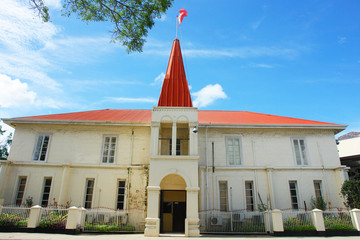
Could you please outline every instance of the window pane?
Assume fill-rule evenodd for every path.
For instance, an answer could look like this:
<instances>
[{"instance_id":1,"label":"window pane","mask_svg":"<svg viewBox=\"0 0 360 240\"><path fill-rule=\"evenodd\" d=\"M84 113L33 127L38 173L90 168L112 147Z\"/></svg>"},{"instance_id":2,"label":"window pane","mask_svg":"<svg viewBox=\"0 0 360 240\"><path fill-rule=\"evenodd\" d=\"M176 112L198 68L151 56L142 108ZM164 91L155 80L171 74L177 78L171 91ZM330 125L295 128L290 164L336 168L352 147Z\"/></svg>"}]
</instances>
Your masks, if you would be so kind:
<instances>
[{"instance_id":1,"label":"window pane","mask_svg":"<svg viewBox=\"0 0 360 240\"><path fill-rule=\"evenodd\" d=\"M103 147L102 158L102 163L114 163L115 159L116 144L117 138L118 137L104 137Z\"/></svg>"},{"instance_id":2,"label":"window pane","mask_svg":"<svg viewBox=\"0 0 360 240\"><path fill-rule=\"evenodd\" d=\"M296 159L297 165L302 165L301 157L300 148L298 140L294 140L293 143L294 143L294 147Z\"/></svg>"},{"instance_id":3,"label":"window pane","mask_svg":"<svg viewBox=\"0 0 360 240\"><path fill-rule=\"evenodd\" d=\"M306 153L305 144L304 140L300 140L301 152L302 156L303 164L306 165L308 164L307 157Z\"/></svg>"},{"instance_id":4,"label":"window pane","mask_svg":"<svg viewBox=\"0 0 360 240\"><path fill-rule=\"evenodd\" d=\"M220 181L219 184L219 195L220 201L220 211L228 211L228 205L227 194L228 196L227 189L227 182L225 181Z\"/></svg>"},{"instance_id":5,"label":"window pane","mask_svg":"<svg viewBox=\"0 0 360 240\"><path fill-rule=\"evenodd\" d=\"M26 183L27 178L25 177L20 177L19 179L19 183L18 188L16 200L16 205L21 205L22 203L23 198L25 189Z\"/></svg>"},{"instance_id":6,"label":"window pane","mask_svg":"<svg viewBox=\"0 0 360 240\"><path fill-rule=\"evenodd\" d=\"M125 181L121 181L123 180L119 181L118 180L118 185L117 202L117 209L121 209L120 210L124 209L125 190Z\"/></svg>"}]
</instances>

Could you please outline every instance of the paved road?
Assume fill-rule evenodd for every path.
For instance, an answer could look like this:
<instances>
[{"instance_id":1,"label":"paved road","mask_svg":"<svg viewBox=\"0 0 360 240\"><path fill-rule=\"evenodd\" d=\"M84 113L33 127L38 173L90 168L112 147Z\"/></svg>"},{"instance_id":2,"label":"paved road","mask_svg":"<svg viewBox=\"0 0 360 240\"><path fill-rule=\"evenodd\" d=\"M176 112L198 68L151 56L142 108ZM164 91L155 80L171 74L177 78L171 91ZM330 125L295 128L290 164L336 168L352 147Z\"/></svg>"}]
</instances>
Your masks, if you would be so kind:
<instances>
[{"instance_id":1,"label":"paved road","mask_svg":"<svg viewBox=\"0 0 360 240\"><path fill-rule=\"evenodd\" d=\"M204 235L200 238L187 238L182 235L173 234L169 235L161 235L161 237L154 238L150 237L144 237L143 234L83 234L77 235L55 234L29 233L0 233L0 240L8 239L15 240L80 240L133 240L137 239L144 240L167 240L171 239L180 240L184 239L191 240L199 239L200 240L209 239L213 240L228 239L243 239L263 238L267 240L292 240L296 239L309 240L359 240L360 238L359 236L351 237L274 237L266 235Z\"/></svg>"}]
</instances>

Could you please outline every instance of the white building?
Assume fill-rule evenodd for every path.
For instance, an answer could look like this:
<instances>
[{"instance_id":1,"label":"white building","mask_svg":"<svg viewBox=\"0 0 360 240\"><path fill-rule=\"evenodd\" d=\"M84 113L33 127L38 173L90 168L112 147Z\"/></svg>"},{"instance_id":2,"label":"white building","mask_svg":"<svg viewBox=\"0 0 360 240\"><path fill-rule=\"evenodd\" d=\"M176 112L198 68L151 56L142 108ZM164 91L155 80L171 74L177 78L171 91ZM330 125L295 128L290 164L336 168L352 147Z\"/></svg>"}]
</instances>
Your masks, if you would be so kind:
<instances>
[{"instance_id":1,"label":"white building","mask_svg":"<svg viewBox=\"0 0 360 240\"><path fill-rule=\"evenodd\" d=\"M339 194L345 173L340 163L334 135L347 127L343 125L242 111L200 111L192 105L183 65L179 41L175 39L158 105L151 110L103 110L17 118L2 119L16 129L10 155L7 161L1 161L0 184L0 204L23 204L28 196L33 197L34 204L47 205L55 199L60 204L69 204L86 208L103 207L128 211L132 209L143 210L143 214L129 214L129 223L145 222L145 236L157 236L161 232L184 232L188 236L199 236L199 211L207 212L211 210L226 211L243 210L250 211L257 210L260 204L271 209L292 209L305 208L312 196L321 196L332 206L343 207Z\"/></svg>"},{"instance_id":2,"label":"white building","mask_svg":"<svg viewBox=\"0 0 360 240\"><path fill-rule=\"evenodd\" d=\"M360 132L350 132L344 135L343 135L338 138L338 149L341 163L346 166L349 167L348 171L349 179L352 180L360 180Z\"/></svg>"}]
</instances>

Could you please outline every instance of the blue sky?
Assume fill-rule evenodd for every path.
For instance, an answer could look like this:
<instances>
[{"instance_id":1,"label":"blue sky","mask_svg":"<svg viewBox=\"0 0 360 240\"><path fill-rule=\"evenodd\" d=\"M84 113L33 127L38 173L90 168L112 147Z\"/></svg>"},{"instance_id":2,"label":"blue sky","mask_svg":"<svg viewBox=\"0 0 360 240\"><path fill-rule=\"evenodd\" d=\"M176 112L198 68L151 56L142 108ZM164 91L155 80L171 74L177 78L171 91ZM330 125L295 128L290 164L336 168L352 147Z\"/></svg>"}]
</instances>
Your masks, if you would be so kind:
<instances>
[{"instance_id":1,"label":"blue sky","mask_svg":"<svg viewBox=\"0 0 360 240\"><path fill-rule=\"evenodd\" d=\"M112 26L108 23L84 23L74 17L61 17L60 0L47 0L51 13L51 23L42 23L29 7L28 0L3 0L0 12L0 118L4 118L103 109L151 109L157 103L172 44L175 37L175 18L180 8L185 8L189 14L184 19L178 34L183 54L188 82L191 88L193 102L202 110L229 110L250 111L350 125L342 134L351 131L360 131L360 13L360 1L340 1L325 0L281 1L274 0L262 1L241 0L225 1L203 0L175 0L174 4L149 32L143 52L127 54L122 45L110 43Z\"/></svg>"}]
</instances>

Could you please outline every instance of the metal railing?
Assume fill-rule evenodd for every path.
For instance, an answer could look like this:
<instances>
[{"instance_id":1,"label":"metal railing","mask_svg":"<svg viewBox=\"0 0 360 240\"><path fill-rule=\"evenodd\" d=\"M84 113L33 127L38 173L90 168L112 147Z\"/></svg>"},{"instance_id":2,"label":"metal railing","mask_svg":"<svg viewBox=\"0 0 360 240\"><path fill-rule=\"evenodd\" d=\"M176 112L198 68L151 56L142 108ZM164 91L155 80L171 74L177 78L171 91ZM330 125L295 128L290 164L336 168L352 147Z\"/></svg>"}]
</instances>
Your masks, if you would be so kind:
<instances>
[{"instance_id":1,"label":"metal railing","mask_svg":"<svg viewBox=\"0 0 360 240\"><path fill-rule=\"evenodd\" d=\"M30 212L30 208L26 206L22 206L11 205L7 206L0 206L0 226L9 227L13 227L26 228L27 226L28 221Z\"/></svg>"},{"instance_id":2,"label":"metal railing","mask_svg":"<svg viewBox=\"0 0 360 240\"><path fill-rule=\"evenodd\" d=\"M287 210L282 212L284 230L287 231L307 231L316 230L312 220L311 211L299 210Z\"/></svg>"},{"instance_id":3,"label":"metal railing","mask_svg":"<svg viewBox=\"0 0 360 240\"><path fill-rule=\"evenodd\" d=\"M48 208L43 208L41 214L39 227L41 228L56 229L65 229L68 215L68 209L59 207L46 207Z\"/></svg>"},{"instance_id":4,"label":"metal railing","mask_svg":"<svg viewBox=\"0 0 360 240\"><path fill-rule=\"evenodd\" d=\"M204 211L199 213L200 223L200 232L205 233L225 232L244 233L266 233L265 224L264 212L252 211L238 211L224 212L215 210L217 211Z\"/></svg>"},{"instance_id":5,"label":"metal railing","mask_svg":"<svg viewBox=\"0 0 360 240\"><path fill-rule=\"evenodd\" d=\"M325 227L325 229L334 230L352 230L354 229L350 213L348 210L328 210L323 212L324 221Z\"/></svg>"},{"instance_id":6,"label":"metal railing","mask_svg":"<svg viewBox=\"0 0 360 240\"><path fill-rule=\"evenodd\" d=\"M94 209L87 209L85 216L85 223L83 231L86 232L143 232L145 224L144 220L145 218L145 214L144 210L130 210L126 211L122 210L115 210L103 208L96 208ZM141 222L139 219L143 219Z\"/></svg>"}]
</instances>

